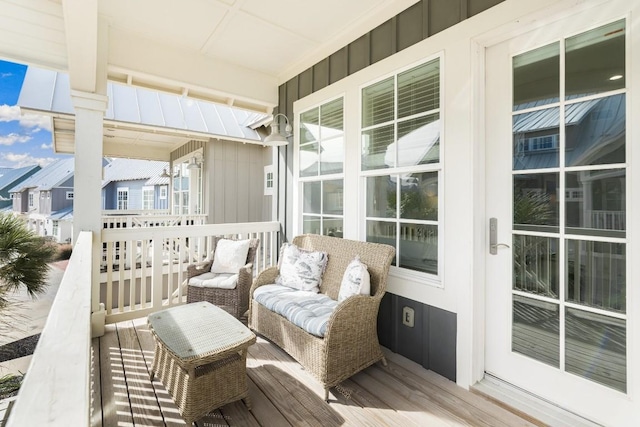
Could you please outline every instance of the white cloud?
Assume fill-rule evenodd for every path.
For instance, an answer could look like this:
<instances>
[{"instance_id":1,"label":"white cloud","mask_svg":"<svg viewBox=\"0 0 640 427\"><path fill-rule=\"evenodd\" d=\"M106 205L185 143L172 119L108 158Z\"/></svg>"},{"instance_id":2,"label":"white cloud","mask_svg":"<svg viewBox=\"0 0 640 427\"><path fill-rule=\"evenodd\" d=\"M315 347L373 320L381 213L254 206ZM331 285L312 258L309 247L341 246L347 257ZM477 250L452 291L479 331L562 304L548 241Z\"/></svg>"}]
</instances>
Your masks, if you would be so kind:
<instances>
[{"instance_id":1,"label":"white cloud","mask_svg":"<svg viewBox=\"0 0 640 427\"><path fill-rule=\"evenodd\" d=\"M14 133L10 133L12 134L4 135L0 135L0 145L10 146L16 143L23 143L27 142L32 139L30 136L26 135L22 135Z\"/></svg>"},{"instance_id":2,"label":"white cloud","mask_svg":"<svg viewBox=\"0 0 640 427\"><path fill-rule=\"evenodd\" d=\"M0 153L0 159L4 160L3 164L4 163L10 162L12 167L22 167L37 164L43 167L55 161L57 159L50 157L34 157L29 154L25 153L21 154L13 153Z\"/></svg>"},{"instance_id":3,"label":"white cloud","mask_svg":"<svg viewBox=\"0 0 640 427\"><path fill-rule=\"evenodd\" d=\"M21 114L20 107L16 105L12 106L4 104L0 106L0 122L4 122L19 121L20 125L25 128L34 129L33 132L42 129L46 129L47 131L51 131L51 117L32 114Z\"/></svg>"},{"instance_id":4,"label":"white cloud","mask_svg":"<svg viewBox=\"0 0 640 427\"><path fill-rule=\"evenodd\" d=\"M41 144L41 149L46 150L51 149L53 148L53 144L52 143L50 144L43 144L45 143Z\"/></svg>"}]
</instances>

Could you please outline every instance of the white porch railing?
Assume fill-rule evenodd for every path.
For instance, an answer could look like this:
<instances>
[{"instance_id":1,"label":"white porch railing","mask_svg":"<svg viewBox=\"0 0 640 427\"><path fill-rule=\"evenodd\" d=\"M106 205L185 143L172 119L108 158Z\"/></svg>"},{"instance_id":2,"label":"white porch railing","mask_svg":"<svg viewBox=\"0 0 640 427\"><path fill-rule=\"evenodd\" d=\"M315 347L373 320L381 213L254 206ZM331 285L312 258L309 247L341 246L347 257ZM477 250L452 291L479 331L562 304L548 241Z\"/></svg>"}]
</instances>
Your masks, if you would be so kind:
<instances>
[{"instance_id":1,"label":"white porch railing","mask_svg":"<svg viewBox=\"0 0 640 427\"><path fill-rule=\"evenodd\" d=\"M262 223L241 223L162 227L146 227L102 230L103 264L100 281L100 302L104 304L106 311L106 324L145 316L150 313L169 306L181 304L185 302L185 282L187 265L208 259L211 255L212 237L221 236L240 238L260 238L260 245L257 252L254 272L258 272L276 263L277 255L277 239L280 228L279 222L264 222Z\"/></svg>"},{"instance_id":2,"label":"white porch railing","mask_svg":"<svg viewBox=\"0 0 640 427\"><path fill-rule=\"evenodd\" d=\"M91 256L92 236L91 232L81 232L76 243L69 263L59 288L15 404L10 415L7 426L13 427L36 426L84 426L89 424L90 367L91 363L90 347L91 339Z\"/></svg>"},{"instance_id":3,"label":"white porch railing","mask_svg":"<svg viewBox=\"0 0 640 427\"><path fill-rule=\"evenodd\" d=\"M593 228L609 230L626 230L626 211L603 211L591 210L591 227Z\"/></svg>"},{"instance_id":4,"label":"white porch railing","mask_svg":"<svg viewBox=\"0 0 640 427\"><path fill-rule=\"evenodd\" d=\"M157 211L146 210L144 211L103 211L102 221L104 229L113 229L143 227L161 227L185 225L201 225L206 223L206 215L170 215L167 210Z\"/></svg>"}]
</instances>

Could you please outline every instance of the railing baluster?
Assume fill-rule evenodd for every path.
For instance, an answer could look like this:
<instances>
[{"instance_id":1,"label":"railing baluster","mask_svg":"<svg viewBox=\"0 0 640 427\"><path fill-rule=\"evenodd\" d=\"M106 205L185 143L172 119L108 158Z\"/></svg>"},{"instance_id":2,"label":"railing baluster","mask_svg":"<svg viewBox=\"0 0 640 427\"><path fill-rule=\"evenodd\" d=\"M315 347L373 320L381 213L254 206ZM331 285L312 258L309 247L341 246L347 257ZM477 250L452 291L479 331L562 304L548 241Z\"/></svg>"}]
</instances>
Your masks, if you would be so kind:
<instances>
[{"instance_id":1,"label":"railing baluster","mask_svg":"<svg viewBox=\"0 0 640 427\"><path fill-rule=\"evenodd\" d=\"M114 242L106 242L107 248L107 253L106 257L107 263L107 272L106 295L106 314L111 314L113 305L113 258L114 254L113 248Z\"/></svg>"}]
</instances>

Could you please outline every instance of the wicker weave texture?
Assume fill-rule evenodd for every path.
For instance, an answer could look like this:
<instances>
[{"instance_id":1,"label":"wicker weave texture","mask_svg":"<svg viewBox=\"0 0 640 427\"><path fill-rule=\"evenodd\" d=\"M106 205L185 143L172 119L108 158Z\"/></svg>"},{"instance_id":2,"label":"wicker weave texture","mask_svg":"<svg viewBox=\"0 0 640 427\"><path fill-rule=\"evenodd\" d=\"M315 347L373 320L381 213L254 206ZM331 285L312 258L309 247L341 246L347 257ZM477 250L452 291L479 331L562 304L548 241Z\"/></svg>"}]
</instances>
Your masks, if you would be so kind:
<instances>
[{"instance_id":1,"label":"wicker weave texture","mask_svg":"<svg viewBox=\"0 0 640 427\"><path fill-rule=\"evenodd\" d=\"M377 318L380 302L385 291L388 272L396 250L388 245L348 240L333 237L314 235L304 235L294 238L293 243L307 250L322 250L329 254L327 267L322 279L321 292L337 300L343 274L348 264L357 255L367 265L371 278L371 296L360 295L354 296L340 303L330 318L324 339L314 336L291 323L285 318L269 310L255 301L251 301L249 320L250 328L266 337L286 351L309 371L323 384L325 391L370 365L384 358L380 348L377 333ZM270 268L260 273L252 285L251 296L256 288L265 284L273 283L278 273L277 268Z\"/></svg>"},{"instance_id":2,"label":"wicker weave texture","mask_svg":"<svg viewBox=\"0 0 640 427\"><path fill-rule=\"evenodd\" d=\"M193 422L211 411L228 403L241 399L250 407L246 374L246 360L248 347L254 343L256 338L244 325L222 310L206 302L202 302L172 308L149 315L149 326L156 343L151 376L157 375L174 399L183 417L187 423ZM197 350L193 356L184 347L185 341L191 341ZM211 338L207 345L207 337Z\"/></svg>"},{"instance_id":3,"label":"wicker weave texture","mask_svg":"<svg viewBox=\"0 0 640 427\"><path fill-rule=\"evenodd\" d=\"M249 309L249 293L253 278L253 265L259 243L259 239L251 239L247 259L246 265L240 269L236 288L232 289L208 288L188 285L187 290L187 303L202 301L206 301L224 309L238 319ZM194 277L207 272L210 270L217 244L221 238L217 236L214 240L211 260L203 263L189 265L187 268L187 279Z\"/></svg>"}]
</instances>

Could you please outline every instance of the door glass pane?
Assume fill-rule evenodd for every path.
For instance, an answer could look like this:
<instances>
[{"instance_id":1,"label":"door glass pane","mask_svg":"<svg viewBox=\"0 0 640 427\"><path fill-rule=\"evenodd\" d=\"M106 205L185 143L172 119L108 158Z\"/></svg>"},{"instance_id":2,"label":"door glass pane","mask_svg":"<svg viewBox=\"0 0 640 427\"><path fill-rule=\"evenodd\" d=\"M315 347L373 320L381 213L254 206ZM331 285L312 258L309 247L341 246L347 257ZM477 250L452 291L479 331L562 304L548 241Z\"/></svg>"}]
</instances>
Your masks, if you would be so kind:
<instances>
[{"instance_id":1,"label":"door glass pane","mask_svg":"<svg viewBox=\"0 0 640 427\"><path fill-rule=\"evenodd\" d=\"M429 220L438 220L438 172L425 172L423 173L415 173L404 176L400 175L400 217L408 219Z\"/></svg>"},{"instance_id":2,"label":"door glass pane","mask_svg":"<svg viewBox=\"0 0 640 427\"><path fill-rule=\"evenodd\" d=\"M566 245L567 258L566 273L566 297L567 301L592 307L620 313L626 313L626 249L625 244L619 243L573 240L567 240Z\"/></svg>"},{"instance_id":3,"label":"door glass pane","mask_svg":"<svg viewBox=\"0 0 640 427\"><path fill-rule=\"evenodd\" d=\"M560 342L559 329L559 305L552 303L528 298L513 294L513 317L512 340L512 351L522 354L555 367L559 367L559 346Z\"/></svg>"},{"instance_id":4,"label":"door glass pane","mask_svg":"<svg viewBox=\"0 0 640 427\"><path fill-rule=\"evenodd\" d=\"M343 237L343 220L336 218L330 218L328 219L324 219L323 224L323 235L331 236L336 237Z\"/></svg>"},{"instance_id":5,"label":"door glass pane","mask_svg":"<svg viewBox=\"0 0 640 427\"><path fill-rule=\"evenodd\" d=\"M387 122L394 119L394 108L395 104L394 85L394 78L392 77L367 87L362 90L362 127L365 128L370 126Z\"/></svg>"},{"instance_id":6,"label":"door glass pane","mask_svg":"<svg viewBox=\"0 0 640 427\"><path fill-rule=\"evenodd\" d=\"M610 169L608 170L596 170L573 172L566 172L566 218L567 232L576 234L618 237L624 237L626 228L626 169Z\"/></svg>"},{"instance_id":7,"label":"door glass pane","mask_svg":"<svg viewBox=\"0 0 640 427\"><path fill-rule=\"evenodd\" d=\"M435 60L428 63L424 64L402 73L398 74L398 118L406 117L439 108L440 93L439 78L439 60Z\"/></svg>"},{"instance_id":8,"label":"door glass pane","mask_svg":"<svg viewBox=\"0 0 640 427\"><path fill-rule=\"evenodd\" d=\"M386 175L375 177L367 177L366 182L367 199L366 202L366 214L368 217L389 218L396 218L396 196L397 190L396 183L396 179L392 180L392 176Z\"/></svg>"},{"instance_id":9,"label":"door glass pane","mask_svg":"<svg viewBox=\"0 0 640 427\"><path fill-rule=\"evenodd\" d=\"M316 142L300 146L299 155L300 175L301 177L314 176L318 176L319 160L318 146L319 146L317 142Z\"/></svg>"},{"instance_id":10,"label":"door glass pane","mask_svg":"<svg viewBox=\"0 0 640 427\"><path fill-rule=\"evenodd\" d=\"M399 266L403 268L434 274L438 274L438 229L436 225L429 225L407 224L402 223L400 227Z\"/></svg>"},{"instance_id":11,"label":"door glass pane","mask_svg":"<svg viewBox=\"0 0 640 427\"><path fill-rule=\"evenodd\" d=\"M558 208L557 191L559 184L559 173L539 173L537 174L522 174L514 175L513 192L513 215L514 229L519 230L554 232L558 232L559 216Z\"/></svg>"},{"instance_id":12,"label":"door glass pane","mask_svg":"<svg viewBox=\"0 0 640 427\"><path fill-rule=\"evenodd\" d=\"M321 214L321 182L317 182L305 182L303 185L303 213L310 213Z\"/></svg>"},{"instance_id":13,"label":"door glass pane","mask_svg":"<svg viewBox=\"0 0 640 427\"><path fill-rule=\"evenodd\" d=\"M320 138L319 131L319 111L318 107L313 109L305 112L300 115L300 145L308 142L316 141Z\"/></svg>"},{"instance_id":14,"label":"door glass pane","mask_svg":"<svg viewBox=\"0 0 640 427\"><path fill-rule=\"evenodd\" d=\"M319 217L315 216L303 215L303 233L317 234L321 234L321 222Z\"/></svg>"},{"instance_id":15,"label":"door glass pane","mask_svg":"<svg viewBox=\"0 0 640 427\"><path fill-rule=\"evenodd\" d=\"M513 119L513 170L540 169L559 167L559 122L560 117L559 108L548 108L527 113L515 115Z\"/></svg>"},{"instance_id":16,"label":"door glass pane","mask_svg":"<svg viewBox=\"0 0 640 427\"><path fill-rule=\"evenodd\" d=\"M565 63L566 73L565 84L566 98L571 99L577 96L588 95L624 88L625 84L625 21L621 20L566 39L566 50Z\"/></svg>"},{"instance_id":17,"label":"door glass pane","mask_svg":"<svg viewBox=\"0 0 640 427\"><path fill-rule=\"evenodd\" d=\"M565 160L566 166L576 166L621 163L625 163L626 116L625 94L620 94L614 96L567 105L565 113L566 137Z\"/></svg>"},{"instance_id":18,"label":"door glass pane","mask_svg":"<svg viewBox=\"0 0 640 427\"><path fill-rule=\"evenodd\" d=\"M412 166L422 164L436 163L440 160L439 155L440 127L439 114L433 114L403 121L398 124L398 142L390 144L387 150L388 152L385 157L385 164L392 165L393 158L393 153L397 144L398 158L398 166Z\"/></svg>"},{"instance_id":19,"label":"door glass pane","mask_svg":"<svg viewBox=\"0 0 640 427\"><path fill-rule=\"evenodd\" d=\"M323 181L323 214L338 215L343 215L343 179L338 180Z\"/></svg>"},{"instance_id":20,"label":"door glass pane","mask_svg":"<svg viewBox=\"0 0 640 427\"><path fill-rule=\"evenodd\" d=\"M395 167L396 161L396 145L394 142L394 125L390 125L362 132L362 170L369 170L382 168Z\"/></svg>"},{"instance_id":21,"label":"door glass pane","mask_svg":"<svg viewBox=\"0 0 640 427\"><path fill-rule=\"evenodd\" d=\"M566 308L566 356L565 367L566 371L605 385L626 393L626 379L627 375L626 360L626 324L624 320L571 308Z\"/></svg>"},{"instance_id":22,"label":"door glass pane","mask_svg":"<svg viewBox=\"0 0 640 427\"><path fill-rule=\"evenodd\" d=\"M520 110L559 101L560 78L559 42L548 45L513 57L513 110Z\"/></svg>"},{"instance_id":23,"label":"door glass pane","mask_svg":"<svg viewBox=\"0 0 640 427\"><path fill-rule=\"evenodd\" d=\"M513 235L513 289L556 299L559 297L559 266L558 262L559 250L559 240L555 238L520 235Z\"/></svg>"}]
</instances>

